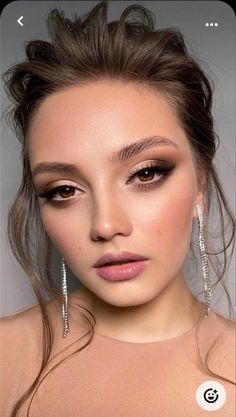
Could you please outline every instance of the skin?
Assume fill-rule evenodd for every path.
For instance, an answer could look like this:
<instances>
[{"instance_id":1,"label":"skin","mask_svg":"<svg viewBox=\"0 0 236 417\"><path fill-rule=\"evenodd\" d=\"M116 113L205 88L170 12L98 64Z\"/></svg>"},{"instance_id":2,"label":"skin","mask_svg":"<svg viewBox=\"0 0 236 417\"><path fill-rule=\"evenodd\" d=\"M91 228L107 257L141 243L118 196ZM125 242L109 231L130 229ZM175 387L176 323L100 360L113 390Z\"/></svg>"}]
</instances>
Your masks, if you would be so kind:
<instances>
[{"instance_id":1,"label":"skin","mask_svg":"<svg viewBox=\"0 0 236 417\"><path fill-rule=\"evenodd\" d=\"M193 326L202 310L202 304L194 298L185 283L182 268L189 249L194 219L198 219L195 204L200 204L204 211L204 188L198 185L197 174L188 140L174 110L163 95L144 86L129 82L99 80L80 86L69 87L46 98L37 111L31 125L28 137L31 171L40 162L51 161L72 163L80 167L81 174L41 173L34 177L34 185L37 193L66 184L79 188L64 196L71 200L60 209L44 198L38 197L41 218L44 227L56 248L65 259L66 264L84 286L75 293L70 297L77 301L81 295L87 300L97 321L95 332L129 342L148 342L161 340L177 336ZM130 251L149 258L148 266L137 278L125 281L115 282L106 281L99 276L92 266L100 257L109 252L115 253L122 251ZM176 143L177 147L162 145L142 152L130 159L117 165L109 161L109 156L118 149L141 138L153 135L161 135L169 138ZM176 165L170 175L163 182L147 191L138 188L136 184L147 181L143 176L137 176L128 184L127 177L131 171L142 169L146 162L162 160ZM157 174L149 174L149 183L158 178ZM63 200L63 195L58 193L54 198Z\"/></svg>"}]
</instances>

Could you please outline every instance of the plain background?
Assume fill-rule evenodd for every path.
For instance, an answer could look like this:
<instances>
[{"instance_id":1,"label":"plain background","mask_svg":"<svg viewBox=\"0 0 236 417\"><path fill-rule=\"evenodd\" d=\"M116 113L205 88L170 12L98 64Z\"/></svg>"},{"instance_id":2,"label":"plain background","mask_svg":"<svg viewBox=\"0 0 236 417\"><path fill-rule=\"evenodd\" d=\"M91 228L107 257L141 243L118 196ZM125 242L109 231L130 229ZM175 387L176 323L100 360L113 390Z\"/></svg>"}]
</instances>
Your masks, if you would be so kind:
<instances>
[{"instance_id":1,"label":"plain background","mask_svg":"<svg viewBox=\"0 0 236 417\"><path fill-rule=\"evenodd\" d=\"M108 18L111 20L118 19L124 8L131 4L142 4L156 15L156 28L176 27L180 29L184 35L189 50L213 79L216 85L214 96L213 114L215 118L215 129L219 136L221 145L217 152L215 163L228 200L235 214L235 66L235 19L234 12L228 4L220 1L110 1ZM1 280L1 293L0 314L5 315L18 311L37 302L27 278L11 252L7 238L6 229L8 208L16 193L20 184L22 170L20 156L20 145L16 137L6 124L3 115L1 121L1 244L0 248ZM24 42L34 39L48 39L46 24L46 15L50 9L57 7L63 9L67 17L72 17L75 12L79 15L86 13L97 4L97 1L14 1L6 6L1 15L1 74L12 65L24 60ZM224 314L228 314L227 300L221 288L214 296L213 303L214 309ZM235 306L235 254L227 275L229 293ZM79 287L79 280L69 273L68 282L69 291ZM59 281L59 256L55 250L53 264ZM2 111L9 103L1 85L2 103ZM195 294L200 288L196 288L196 282L189 280L188 285ZM16 22L22 16L23 27ZM206 23L218 23L218 26L206 26Z\"/></svg>"}]
</instances>

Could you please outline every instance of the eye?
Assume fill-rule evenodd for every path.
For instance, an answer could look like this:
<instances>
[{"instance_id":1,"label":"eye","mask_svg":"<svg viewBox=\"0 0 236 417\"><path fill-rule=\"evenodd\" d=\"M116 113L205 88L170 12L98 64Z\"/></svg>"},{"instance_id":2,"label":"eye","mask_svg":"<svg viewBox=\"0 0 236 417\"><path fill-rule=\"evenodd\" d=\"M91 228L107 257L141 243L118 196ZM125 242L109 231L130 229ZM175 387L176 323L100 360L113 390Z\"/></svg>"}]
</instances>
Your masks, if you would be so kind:
<instances>
[{"instance_id":1,"label":"eye","mask_svg":"<svg viewBox=\"0 0 236 417\"><path fill-rule=\"evenodd\" d=\"M72 198L67 198L70 197L74 197L75 190L78 190L79 192L79 189L75 187L70 185L65 184L60 186L51 189L51 190L46 191L39 194L37 196L42 198L46 198L47 201L52 201L54 205L55 204L59 204L63 203L63 200L66 201L72 200ZM55 198L56 195L60 195L62 197L61 199Z\"/></svg>"},{"instance_id":2,"label":"eye","mask_svg":"<svg viewBox=\"0 0 236 417\"><path fill-rule=\"evenodd\" d=\"M130 176L129 177L129 181L132 180L137 177L140 181L134 181L138 188L148 189L157 185L158 185L166 179L171 173L175 166L176 165L171 165L163 162L159 162L155 161L156 162L151 162L142 167L134 172L131 172Z\"/></svg>"},{"instance_id":3,"label":"eye","mask_svg":"<svg viewBox=\"0 0 236 417\"><path fill-rule=\"evenodd\" d=\"M134 171L130 173L128 178L128 182L134 182L135 186L144 190L148 191L150 188L159 186L171 173L175 167L175 165L167 163L160 161L154 161L145 164L141 169ZM42 192L36 195L37 197L44 198L53 205L57 206L61 206L66 203L75 199L75 191L78 191L77 195L81 195L81 190L76 187L69 184L64 184L57 187ZM133 181L137 177L140 181ZM59 195L62 198L54 198Z\"/></svg>"}]
</instances>

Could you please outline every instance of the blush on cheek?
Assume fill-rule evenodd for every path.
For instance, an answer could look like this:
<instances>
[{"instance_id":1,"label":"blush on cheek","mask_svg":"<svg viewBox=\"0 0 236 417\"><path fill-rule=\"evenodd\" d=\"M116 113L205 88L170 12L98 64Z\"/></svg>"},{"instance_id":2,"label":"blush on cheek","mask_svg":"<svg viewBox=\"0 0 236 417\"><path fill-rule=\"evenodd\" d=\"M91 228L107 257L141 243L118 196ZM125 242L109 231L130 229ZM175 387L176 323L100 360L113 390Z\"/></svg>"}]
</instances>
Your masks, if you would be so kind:
<instances>
[{"instance_id":1,"label":"blush on cheek","mask_svg":"<svg viewBox=\"0 0 236 417\"><path fill-rule=\"evenodd\" d=\"M192 234L193 214L193 204L194 198L192 194L184 194L180 195L176 195L176 198L171 200L173 201L165 207L163 206L162 215L158 216L157 231L159 236L164 243L163 245L166 249L167 253L177 254L178 252L182 256L188 252Z\"/></svg>"}]
</instances>

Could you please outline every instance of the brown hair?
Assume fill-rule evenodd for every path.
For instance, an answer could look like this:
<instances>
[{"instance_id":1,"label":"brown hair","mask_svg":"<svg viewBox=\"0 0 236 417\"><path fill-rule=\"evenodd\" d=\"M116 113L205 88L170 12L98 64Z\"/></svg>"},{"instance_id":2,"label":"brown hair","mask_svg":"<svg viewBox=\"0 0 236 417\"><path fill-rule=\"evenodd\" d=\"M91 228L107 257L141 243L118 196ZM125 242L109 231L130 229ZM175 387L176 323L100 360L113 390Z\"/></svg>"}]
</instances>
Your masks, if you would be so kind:
<instances>
[{"instance_id":1,"label":"brown hair","mask_svg":"<svg viewBox=\"0 0 236 417\"><path fill-rule=\"evenodd\" d=\"M175 28L155 30L155 16L141 5L132 4L123 11L118 21L107 23L107 1L101 1L92 10L81 18L76 15L71 20L66 18L63 11L54 9L49 12L47 22L51 42L40 40L29 41L25 47L27 59L9 68L4 75L5 89L14 106L8 114L7 121L13 128L22 145L23 176L21 185L9 211L8 228L9 239L13 253L30 279L33 289L38 300L43 322L43 358L39 374L27 391L15 405L10 417L17 417L19 411L32 392L47 375L40 381L43 372L47 366L54 339L52 324L46 308L45 293L62 303L62 294L54 283L51 274L52 244L42 225L29 164L27 140L32 119L43 101L51 94L67 87L101 79L115 79L140 83L164 94L175 109L191 146L198 173L204 173L207 179L206 194L207 217L205 227L208 257L216 277L213 289L219 282L223 285L232 309L228 292L223 283L223 278L231 260L234 248L235 220L227 202L223 189L213 164L213 160L217 147L212 114L212 104L213 84L193 57L188 53L183 36L180 31ZM211 206L218 210L220 223L221 248L216 251L210 230ZM205 362L205 370L211 375L218 376L209 367ZM90 323L93 337L93 323L82 313ZM194 246L192 241L190 248L194 252ZM226 378L219 376L226 381L235 383ZM92 313L85 309L92 317L96 321ZM29 416L30 405L26 415ZM73 354L82 350L78 349Z\"/></svg>"}]
</instances>

